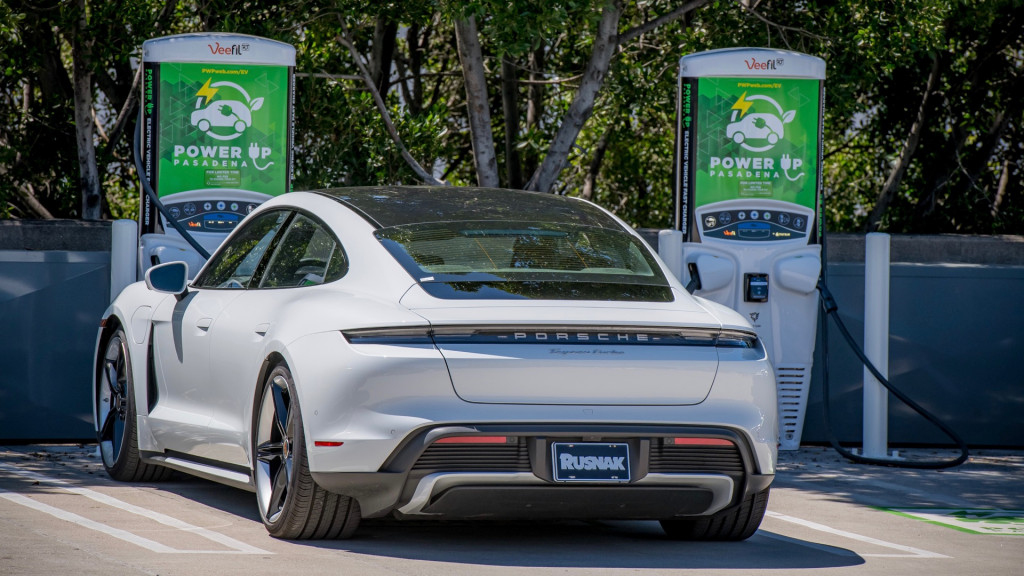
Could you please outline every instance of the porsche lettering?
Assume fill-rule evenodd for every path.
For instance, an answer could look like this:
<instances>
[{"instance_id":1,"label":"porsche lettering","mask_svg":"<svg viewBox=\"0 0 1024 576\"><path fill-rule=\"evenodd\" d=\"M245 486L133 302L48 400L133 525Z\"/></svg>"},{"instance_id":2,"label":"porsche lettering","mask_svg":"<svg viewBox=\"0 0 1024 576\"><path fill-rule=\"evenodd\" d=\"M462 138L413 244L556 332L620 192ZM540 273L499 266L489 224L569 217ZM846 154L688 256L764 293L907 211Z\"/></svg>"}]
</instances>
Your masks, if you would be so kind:
<instances>
[{"instance_id":1,"label":"porsche lettering","mask_svg":"<svg viewBox=\"0 0 1024 576\"><path fill-rule=\"evenodd\" d=\"M515 332L513 336L514 341L527 342L579 342L583 343L600 342L649 342L651 339L649 335L644 333L574 332L576 333L560 332Z\"/></svg>"}]
</instances>

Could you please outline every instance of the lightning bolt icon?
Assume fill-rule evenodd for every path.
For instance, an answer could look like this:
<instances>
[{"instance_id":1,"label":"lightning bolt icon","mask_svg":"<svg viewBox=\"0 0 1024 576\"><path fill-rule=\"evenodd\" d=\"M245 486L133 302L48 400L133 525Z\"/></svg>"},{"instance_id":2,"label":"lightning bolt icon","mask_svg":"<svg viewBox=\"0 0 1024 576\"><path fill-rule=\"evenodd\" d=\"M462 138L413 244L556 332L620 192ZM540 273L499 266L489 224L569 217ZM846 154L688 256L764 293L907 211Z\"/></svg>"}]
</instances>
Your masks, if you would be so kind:
<instances>
[{"instance_id":1,"label":"lightning bolt icon","mask_svg":"<svg viewBox=\"0 0 1024 576\"><path fill-rule=\"evenodd\" d=\"M210 88L210 84L213 78L209 78L206 82L202 88L197 92L197 96L205 97L204 105L208 104L211 98L217 93L218 89L214 88Z\"/></svg>"},{"instance_id":2,"label":"lightning bolt icon","mask_svg":"<svg viewBox=\"0 0 1024 576\"><path fill-rule=\"evenodd\" d=\"M731 109L740 111L740 117L742 118L747 112L753 103L745 100L746 92L744 92L736 102L732 105Z\"/></svg>"}]
</instances>

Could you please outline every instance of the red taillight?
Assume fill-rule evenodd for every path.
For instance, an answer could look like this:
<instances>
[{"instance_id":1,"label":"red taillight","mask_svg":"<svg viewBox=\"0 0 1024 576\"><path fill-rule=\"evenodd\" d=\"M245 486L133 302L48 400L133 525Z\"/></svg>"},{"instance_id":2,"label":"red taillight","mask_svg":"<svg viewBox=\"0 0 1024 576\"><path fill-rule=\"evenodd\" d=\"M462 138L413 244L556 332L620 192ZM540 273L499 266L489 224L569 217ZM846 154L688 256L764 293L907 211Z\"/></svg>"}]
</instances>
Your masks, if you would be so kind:
<instances>
[{"instance_id":1,"label":"red taillight","mask_svg":"<svg viewBox=\"0 0 1024 576\"><path fill-rule=\"evenodd\" d=\"M315 441L314 444L317 447L338 447L343 445L343 442L337 441Z\"/></svg>"},{"instance_id":2,"label":"red taillight","mask_svg":"<svg viewBox=\"0 0 1024 576\"><path fill-rule=\"evenodd\" d=\"M664 443L668 445L685 446L715 446L730 447L735 446L733 442L729 440L713 438L685 437L678 437L674 438L666 438Z\"/></svg>"},{"instance_id":3,"label":"red taillight","mask_svg":"<svg viewBox=\"0 0 1024 576\"><path fill-rule=\"evenodd\" d=\"M505 436L452 436L439 439L433 443L438 444L505 444L509 443L509 438Z\"/></svg>"}]
</instances>

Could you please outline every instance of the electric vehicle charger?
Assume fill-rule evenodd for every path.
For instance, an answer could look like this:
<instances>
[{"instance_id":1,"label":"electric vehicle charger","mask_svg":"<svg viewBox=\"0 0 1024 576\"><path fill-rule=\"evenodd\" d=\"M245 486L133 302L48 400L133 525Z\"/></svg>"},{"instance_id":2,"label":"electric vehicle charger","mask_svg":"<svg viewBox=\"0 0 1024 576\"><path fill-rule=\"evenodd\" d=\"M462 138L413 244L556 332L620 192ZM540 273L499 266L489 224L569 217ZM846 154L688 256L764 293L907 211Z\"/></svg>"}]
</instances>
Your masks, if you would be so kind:
<instances>
[{"instance_id":1,"label":"electric vehicle charger","mask_svg":"<svg viewBox=\"0 0 1024 576\"><path fill-rule=\"evenodd\" d=\"M197 271L240 221L265 200L291 190L295 47L288 44L251 35L205 32L151 38L142 43L140 111L133 150L140 183L138 273L164 261L184 260L192 272Z\"/></svg>"},{"instance_id":2,"label":"electric vehicle charger","mask_svg":"<svg viewBox=\"0 0 1024 576\"><path fill-rule=\"evenodd\" d=\"M799 449L810 384L819 310L826 309L825 329L831 314L861 360L894 395L954 439L961 449L961 457L950 461L900 462L857 455L842 447L831 430L826 389L826 420L831 443L842 455L856 462L918 468L938 468L958 465L967 459L966 445L951 429L895 388L868 361L836 314L835 302L826 289L824 197L821 185L823 143L825 61L815 56L778 49L737 47L690 54L680 57L677 108L674 229L659 232L659 253L688 290L749 318L775 367L778 403L779 450Z\"/></svg>"},{"instance_id":3,"label":"electric vehicle charger","mask_svg":"<svg viewBox=\"0 0 1024 576\"><path fill-rule=\"evenodd\" d=\"M822 333L821 337L823 378L822 388L823 400L823 417L830 444L843 457L856 463L915 469L943 469L957 466L966 462L969 457L968 447L965 441L951 428L890 383L873 364L853 338L838 314L838 306L827 286L826 234L822 226L822 275L817 286L820 296L820 306L825 315L822 324ZM873 458L853 453L841 445L832 428L831 416L828 355L829 350L828 327L830 316L833 320L845 340L863 364L882 385L898 399L938 428L957 444L961 456L951 460L896 460Z\"/></svg>"}]
</instances>

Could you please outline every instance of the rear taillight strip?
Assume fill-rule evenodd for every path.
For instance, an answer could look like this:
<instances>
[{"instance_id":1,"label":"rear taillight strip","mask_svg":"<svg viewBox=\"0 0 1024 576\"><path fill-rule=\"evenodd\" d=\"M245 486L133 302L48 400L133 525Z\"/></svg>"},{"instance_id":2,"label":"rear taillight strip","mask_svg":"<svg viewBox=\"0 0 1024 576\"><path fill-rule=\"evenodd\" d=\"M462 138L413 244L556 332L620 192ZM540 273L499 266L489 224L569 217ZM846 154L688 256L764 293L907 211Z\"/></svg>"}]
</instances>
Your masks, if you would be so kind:
<instances>
[{"instance_id":1,"label":"rear taillight strip","mask_svg":"<svg viewBox=\"0 0 1024 576\"><path fill-rule=\"evenodd\" d=\"M419 326L415 327L381 328L352 330L342 332L351 344L415 345L496 344L583 345L587 346L604 345L628 346L639 345L721 347L736 348L757 348L756 334L732 330L702 329L679 329L624 327L525 326L521 327L449 327L433 328Z\"/></svg>"}]
</instances>

